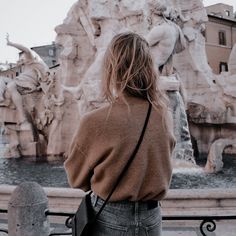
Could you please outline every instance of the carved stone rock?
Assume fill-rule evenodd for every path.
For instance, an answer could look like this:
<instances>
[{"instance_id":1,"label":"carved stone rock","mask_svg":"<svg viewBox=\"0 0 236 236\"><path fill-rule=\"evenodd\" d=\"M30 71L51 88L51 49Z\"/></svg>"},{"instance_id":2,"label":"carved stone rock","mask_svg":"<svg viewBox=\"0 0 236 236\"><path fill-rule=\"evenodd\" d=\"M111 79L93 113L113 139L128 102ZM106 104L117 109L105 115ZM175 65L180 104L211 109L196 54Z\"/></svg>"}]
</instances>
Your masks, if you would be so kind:
<instances>
[{"instance_id":1,"label":"carved stone rock","mask_svg":"<svg viewBox=\"0 0 236 236\"><path fill-rule=\"evenodd\" d=\"M209 173L215 173L220 171L223 167L223 161L222 154L225 148L234 144L236 144L236 139L218 139L212 143L208 156L207 161L205 168L205 170Z\"/></svg>"},{"instance_id":2,"label":"carved stone rock","mask_svg":"<svg viewBox=\"0 0 236 236\"><path fill-rule=\"evenodd\" d=\"M234 73L218 76L214 75L211 68L209 67L205 49L205 40L202 34L205 28L205 24L208 20L206 11L201 0L187 1L189 0L163 0L155 1L151 0L133 1L89 1L79 0L71 9L63 24L56 28L58 34L57 39L64 45L64 49L67 50L66 41L63 41L63 37L72 38L78 47L78 52L81 47L86 47L86 54L83 50L72 60L68 57L61 57L62 64L61 71L63 71L61 78L63 84L62 89L66 95L78 102L78 118L86 112L101 106L104 102L101 98L99 85L100 81L99 70L103 53L112 36L125 30L130 30L139 33L145 37L155 27L162 24L162 20L158 12L164 11L163 14L170 20L180 28L186 40L185 50L183 47L172 59L172 52L165 64L163 74L167 68L167 77L161 85L164 90L172 89L177 92L179 85L171 80L172 73L177 73L180 79L185 95L184 103L187 109L190 125L190 132L191 138L197 146L198 152L207 153L216 137L220 138L233 137L236 111ZM230 64L230 68L234 68L234 55L233 51L231 55ZM75 68L75 58L81 62L76 72ZM158 49L156 53L153 46L153 56L158 58ZM236 149L232 148L226 152L236 153ZM70 27L77 30L71 32ZM78 36L78 29L80 29L80 36ZM68 63L72 63L71 67ZM176 103L178 99L173 101Z\"/></svg>"}]
</instances>

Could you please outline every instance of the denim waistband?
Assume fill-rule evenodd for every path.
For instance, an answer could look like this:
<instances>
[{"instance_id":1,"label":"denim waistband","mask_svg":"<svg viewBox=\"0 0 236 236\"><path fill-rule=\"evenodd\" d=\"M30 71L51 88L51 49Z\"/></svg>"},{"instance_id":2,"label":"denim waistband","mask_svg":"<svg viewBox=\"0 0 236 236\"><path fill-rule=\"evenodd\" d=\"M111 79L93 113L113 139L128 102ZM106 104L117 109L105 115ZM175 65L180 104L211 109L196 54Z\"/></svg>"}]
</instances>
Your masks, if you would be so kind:
<instances>
[{"instance_id":1,"label":"denim waistband","mask_svg":"<svg viewBox=\"0 0 236 236\"><path fill-rule=\"evenodd\" d=\"M109 202L105 205L108 206L110 206L114 208L118 208L120 209L124 208L124 209L137 207L141 210L148 210L153 209L160 206L160 202L158 201L151 200L147 201L135 201L121 200L123 201ZM93 193L91 196L91 198L93 206L100 205L98 206L102 206L105 201L101 198L95 194Z\"/></svg>"}]
</instances>

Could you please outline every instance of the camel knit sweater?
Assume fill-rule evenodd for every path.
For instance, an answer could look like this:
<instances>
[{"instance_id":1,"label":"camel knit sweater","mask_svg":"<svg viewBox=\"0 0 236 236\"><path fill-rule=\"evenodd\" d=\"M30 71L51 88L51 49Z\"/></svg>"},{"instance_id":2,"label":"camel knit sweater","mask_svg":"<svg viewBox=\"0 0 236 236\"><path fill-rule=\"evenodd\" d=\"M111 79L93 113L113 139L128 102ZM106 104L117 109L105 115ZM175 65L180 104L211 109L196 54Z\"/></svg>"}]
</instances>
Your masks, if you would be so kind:
<instances>
[{"instance_id":1,"label":"camel knit sweater","mask_svg":"<svg viewBox=\"0 0 236 236\"><path fill-rule=\"evenodd\" d=\"M89 113L82 118L78 129L74 137L64 165L66 170L69 183L73 188L80 188L86 191L91 189L99 196L104 199L108 196L116 180L128 161L139 139L143 126L148 108L148 102L142 99L133 97L126 97L129 107L124 102L118 101L111 105L107 105ZM169 187L172 173L171 158L171 154L175 144L175 140L173 134L170 118L166 117L167 121L167 128L163 119L163 114L159 111L153 108L150 117L143 141L134 159L125 175L113 194L110 201L128 200L133 201L161 200L165 195Z\"/></svg>"}]
</instances>

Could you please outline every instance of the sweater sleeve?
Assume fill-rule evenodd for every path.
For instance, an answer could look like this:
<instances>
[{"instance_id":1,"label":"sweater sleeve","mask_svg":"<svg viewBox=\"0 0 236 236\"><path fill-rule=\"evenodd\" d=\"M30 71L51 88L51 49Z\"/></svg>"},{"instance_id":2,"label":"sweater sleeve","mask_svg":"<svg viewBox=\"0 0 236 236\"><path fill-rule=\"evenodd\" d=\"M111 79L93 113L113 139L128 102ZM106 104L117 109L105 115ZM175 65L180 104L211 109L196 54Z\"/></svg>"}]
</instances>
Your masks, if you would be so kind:
<instances>
[{"instance_id":1,"label":"sweater sleeve","mask_svg":"<svg viewBox=\"0 0 236 236\"><path fill-rule=\"evenodd\" d=\"M88 150L90 149L94 141L94 133L92 136L90 132L95 130L91 126L86 118L82 118L79 125L78 129L73 138L69 149L67 158L64 164L65 169L67 174L68 181L71 187L76 188L80 188L85 191L91 190L90 180L93 173L92 169L93 164Z\"/></svg>"}]
</instances>

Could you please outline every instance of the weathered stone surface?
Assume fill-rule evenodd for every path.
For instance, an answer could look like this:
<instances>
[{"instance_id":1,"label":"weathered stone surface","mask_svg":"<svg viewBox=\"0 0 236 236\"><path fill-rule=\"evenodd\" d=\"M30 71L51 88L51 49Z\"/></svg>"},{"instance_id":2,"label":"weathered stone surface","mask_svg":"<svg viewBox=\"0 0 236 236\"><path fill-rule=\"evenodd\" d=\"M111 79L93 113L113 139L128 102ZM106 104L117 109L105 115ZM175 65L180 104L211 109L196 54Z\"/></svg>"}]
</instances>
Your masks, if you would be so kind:
<instances>
[{"instance_id":1,"label":"weathered stone surface","mask_svg":"<svg viewBox=\"0 0 236 236\"><path fill-rule=\"evenodd\" d=\"M48 220L45 214L45 210L48 209L48 200L46 194L43 189L40 185L34 182L25 182L20 185L16 188L12 194L8 204L8 225L9 235L14 236L33 235L42 236L49 235L50 231L50 225Z\"/></svg>"},{"instance_id":2,"label":"weathered stone surface","mask_svg":"<svg viewBox=\"0 0 236 236\"><path fill-rule=\"evenodd\" d=\"M185 112L184 103L180 101L180 95L176 92L180 90L180 86L173 71L172 55L174 51L182 51L185 46L183 34L179 26L174 22L163 17L163 13L169 18L172 12L168 7L177 7L176 2L172 1L154 1L150 0L134 1L109 1L91 0L89 1L81 0L73 5L62 25L56 26L57 37L56 42L62 46L62 53L60 57L61 65L59 76L62 91L68 98L67 102L77 101L78 107L77 119L87 112L97 108L106 103L101 94L101 69L104 52L113 36L120 32L123 32L128 30L136 32L147 38L153 46L152 50L155 62L158 67L166 63L169 65L163 68L164 73L161 82L162 89L172 91L176 95L171 96L173 110L176 122L176 132L178 145L175 154L180 159L182 155L182 160L189 160L194 163L189 132ZM73 131L78 124L77 122L73 123L75 118L68 108L66 119L64 115L62 124L69 122L73 128L71 131L68 126L67 134L63 133L67 140L71 140ZM70 27L76 29L75 24L81 33L70 33ZM77 59L80 63L76 64ZM179 133L184 132L182 136ZM178 50L176 46L178 42ZM177 107L177 103L181 108ZM164 45L159 47L158 45Z\"/></svg>"},{"instance_id":3,"label":"weathered stone surface","mask_svg":"<svg viewBox=\"0 0 236 236\"><path fill-rule=\"evenodd\" d=\"M222 154L225 148L229 146L236 145L236 139L224 139L220 138L222 139L218 139L212 143L208 156L206 166L205 165L205 170L210 173L215 173L220 171L223 167Z\"/></svg>"},{"instance_id":4,"label":"weathered stone surface","mask_svg":"<svg viewBox=\"0 0 236 236\"><path fill-rule=\"evenodd\" d=\"M112 35L106 32L118 33L125 29L132 30L140 34L145 36L154 29L158 29L158 33L152 37L148 36L147 39L154 42L155 37L159 36L159 30L162 24L162 17L153 13L166 8L164 14L174 20L171 24L177 23L186 39L185 49L174 55L173 64L171 63L172 51L164 68L167 69L167 75L171 75L172 67L174 65L183 86L186 92L185 102L191 124L190 128L192 139L196 141L198 151L203 152L208 152L212 143L216 137L221 137L234 136L230 130L234 130L235 118L235 76L231 74L223 74L219 76L214 75L207 62L207 58L205 48L205 40L202 34L205 28L204 24L208 19L202 1L198 0L190 1L153 1L140 1L135 3L128 1L114 1L111 3L100 1L96 1L96 9L102 8L101 12L91 9L90 0L88 4L84 1L78 1L76 7L72 7L74 15L77 11L77 18L85 22L78 9L82 8L84 12L88 12L87 23L85 29L86 34L91 44L98 52L94 54L95 58L91 64L87 66L87 71L82 77L78 77L76 87L65 87L64 90L68 91L78 99L79 115L102 105L103 101L100 100L99 83L99 69L103 52ZM162 88L167 90L179 85L163 80ZM153 46L153 55L157 60L161 50L157 47L157 52ZM120 17L111 20L110 13L107 9L113 10L114 16ZM235 148L227 148L227 152L234 153ZM233 63L234 54L232 51L230 62ZM76 38L78 45L80 45L79 38ZM208 131L212 124L212 132ZM114 24L117 30L112 30ZM220 136L217 129L221 130ZM96 32L93 36L91 32ZM157 62L157 67L161 64ZM216 129L216 125L221 126ZM117 5L115 9L113 4ZM175 8L175 16L173 13Z\"/></svg>"}]
</instances>

